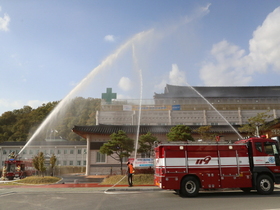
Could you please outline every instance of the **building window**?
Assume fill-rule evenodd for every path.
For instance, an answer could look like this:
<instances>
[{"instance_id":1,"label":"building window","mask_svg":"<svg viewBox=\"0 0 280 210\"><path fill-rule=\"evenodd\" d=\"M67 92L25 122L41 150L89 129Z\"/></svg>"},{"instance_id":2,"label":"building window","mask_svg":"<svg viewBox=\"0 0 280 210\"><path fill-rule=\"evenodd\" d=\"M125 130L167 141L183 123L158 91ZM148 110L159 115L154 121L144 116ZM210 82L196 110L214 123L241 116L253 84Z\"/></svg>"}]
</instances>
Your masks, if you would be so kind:
<instances>
[{"instance_id":1,"label":"building window","mask_svg":"<svg viewBox=\"0 0 280 210\"><path fill-rule=\"evenodd\" d=\"M218 125L218 123L213 122L211 123L209 124L211 125Z\"/></svg>"},{"instance_id":2,"label":"building window","mask_svg":"<svg viewBox=\"0 0 280 210\"><path fill-rule=\"evenodd\" d=\"M7 151L5 150L3 150L3 154L7 154Z\"/></svg>"},{"instance_id":3,"label":"building window","mask_svg":"<svg viewBox=\"0 0 280 210\"><path fill-rule=\"evenodd\" d=\"M97 155L96 162L100 162L101 164L101 162L105 162L105 154L103 154L99 152L97 152Z\"/></svg>"},{"instance_id":4,"label":"building window","mask_svg":"<svg viewBox=\"0 0 280 210\"><path fill-rule=\"evenodd\" d=\"M77 166L80 166L81 165L81 161L79 159L77 162Z\"/></svg>"},{"instance_id":5,"label":"building window","mask_svg":"<svg viewBox=\"0 0 280 210\"><path fill-rule=\"evenodd\" d=\"M82 153L82 150L80 149L78 149L77 153L80 154Z\"/></svg>"},{"instance_id":6,"label":"building window","mask_svg":"<svg viewBox=\"0 0 280 210\"><path fill-rule=\"evenodd\" d=\"M86 160L84 160L83 163L83 165L86 165Z\"/></svg>"},{"instance_id":7,"label":"building window","mask_svg":"<svg viewBox=\"0 0 280 210\"><path fill-rule=\"evenodd\" d=\"M64 154L67 154L67 149L65 149L64 152Z\"/></svg>"},{"instance_id":8,"label":"building window","mask_svg":"<svg viewBox=\"0 0 280 210\"><path fill-rule=\"evenodd\" d=\"M61 154L61 151L59 150L57 150L57 154Z\"/></svg>"},{"instance_id":9,"label":"building window","mask_svg":"<svg viewBox=\"0 0 280 210\"><path fill-rule=\"evenodd\" d=\"M71 159L69 162L69 165L73 165L73 161Z\"/></svg>"},{"instance_id":10,"label":"building window","mask_svg":"<svg viewBox=\"0 0 280 210\"><path fill-rule=\"evenodd\" d=\"M31 150L30 149L29 154L33 154L33 150Z\"/></svg>"},{"instance_id":11,"label":"building window","mask_svg":"<svg viewBox=\"0 0 280 210\"><path fill-rule=\"evenodd\" d=\"M72 148L70 151L70 154L74 154L74 150Z\"/></svg>"},{"instance_id":12,"label":"building window","mask_svg":"<svg viewBox=\"0 0 280 210\"><path fill-rule=\"evenodd\" d=\"M67 165L67 161L64 160L63 163L63 165Z\"/></svg>"}]
</instances>

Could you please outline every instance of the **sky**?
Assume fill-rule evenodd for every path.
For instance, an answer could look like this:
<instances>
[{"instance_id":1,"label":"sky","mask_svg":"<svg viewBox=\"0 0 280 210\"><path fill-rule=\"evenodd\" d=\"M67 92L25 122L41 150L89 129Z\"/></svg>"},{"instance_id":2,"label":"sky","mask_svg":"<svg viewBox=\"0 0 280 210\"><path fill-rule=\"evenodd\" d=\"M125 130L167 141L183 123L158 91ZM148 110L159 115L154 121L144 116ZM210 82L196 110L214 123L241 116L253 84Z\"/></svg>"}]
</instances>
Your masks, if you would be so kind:
<instances>
[{"instance_id":1,"label":"sky","mask_svg":"<svg viewBox=\"0 0 280 210\"><path fill-rule=\"evenodd\" d=\"M111 87L117 94L117 99L143 98L152 99L155 93L163 93L166 84L200 86L278 86L280 73L280 0L237 0L233 1L221 0L210 1L184 0L85 0L81 1L73 0L24 0L1 0L0 5L0 116L5 112L21 108L26 105L36 108L44 103L61 100L71 93L77 96L100 98L102 93L106 92L106 88Z\"/></svg>"}]
</instances>

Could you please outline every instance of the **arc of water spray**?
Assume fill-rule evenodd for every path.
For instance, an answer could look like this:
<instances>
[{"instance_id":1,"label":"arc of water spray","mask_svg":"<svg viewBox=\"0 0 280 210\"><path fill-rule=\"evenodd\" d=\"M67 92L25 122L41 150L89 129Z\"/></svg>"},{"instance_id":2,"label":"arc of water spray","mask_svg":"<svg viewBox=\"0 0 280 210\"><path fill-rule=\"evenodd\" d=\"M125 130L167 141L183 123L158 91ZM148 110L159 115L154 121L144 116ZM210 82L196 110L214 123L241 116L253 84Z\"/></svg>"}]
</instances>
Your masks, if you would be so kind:
<instances>
[{"instance_id":1,"label":"arc of water spray","mask_svg":"<svg viewBox=\"0 0 280 210\"><path fill-rule=\"evenodd\" d=\"M51 119L59 113L59 112L66 104L78 91L82 86L87 85L91 82L91 78L95 77L101 70L108 66L112 64L113 60L114 62L122 52L129 47L135 42L142 39L142 38L147 36L153 32L153 28L152 30L144 31L139 33L134 36L124 44L117 49L114 53L110 55L104 60L85 77L75 88L70 91L68 95L63 99L60 102L54 109L47 117L27 142L24 147L20 150L19 155L27 146L31 145L30 144L44 127L49 123Z\"/></svg>"},{"instance_id":2,"label":"arc of water spray","mask_svg":"<svg viewBox=\"0 0 280 210\"><path fill-rule=\"evenodd\" d=\"M137 154L138 145L139 139L140 128L141 120L142 105L143 89L143 80L142 71L143 70L139 69L140 86L140 98L139 105L138 120L136 136L135 149L134 160L136 160ZM133 44L132 47L133 59L137 69L138 69L138 62L135 51L135 47Z\"/></svg>"},{"instance_id":3,"label":"arc of water spray","mask_svg":"<svg viewBox=\"0 0 280 210\"><path fill-rule=\"evenodd\" d=\"M205 101L221 116L224 121L225 119L225 121L233 130L239 137L240 139L244 139L243 138L240 134L228 121L213 105L199 92L193 87L187 83L186 84L194 91Z\"/></svg>"},{"instance_id":4,"label":"arc of water spray","mask_svg":"<svg viewBox=\"0 0 280 210\"><path fill-rule=\"evenodd\" d=\"M141 82L140 87L141 85L140 90L140 97L139 106L138 121L137 131L136 136L135 149L135 153L134 160L136 160L137 155L137 151L139 138L140 126L141 121L141 117L142 107L141 109L142 103L143 87L142 76L142 72L140 68L139 72L140 78L140 84Z\"/></svg>"},{"instance_id":5,"label":"arc of water spray","mask_svg":"<svg viewBox=\"0 0 280 210\"><path fill-rule=\"evenodd\" d=\"M135 153L134 160L136 160L137 154L137 150L139 138L140 125L141 119L140 120L141 116L142 97L143 93L143 83L142 72L140 68L139 72L140 82L140 95L139 108L138 119L138 123L136 135L135 149ZM135 48L133 44L132 47L132 51L133 59L137 67L135 68L138 68L138 64L137 59L135 53ZM126 177L126 175L119 180L119 181L109 188L104 191L104 193L107 193L108 190L114 187Z\"/></svg>"}]
</instances>

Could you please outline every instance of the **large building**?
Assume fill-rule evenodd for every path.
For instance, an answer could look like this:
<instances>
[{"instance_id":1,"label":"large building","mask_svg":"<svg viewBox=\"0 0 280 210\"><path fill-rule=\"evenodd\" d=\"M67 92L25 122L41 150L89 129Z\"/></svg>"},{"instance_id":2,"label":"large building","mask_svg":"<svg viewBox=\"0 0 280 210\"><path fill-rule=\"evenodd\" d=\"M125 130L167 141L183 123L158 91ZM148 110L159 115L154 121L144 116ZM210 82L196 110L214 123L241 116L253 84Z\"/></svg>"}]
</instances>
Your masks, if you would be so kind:
<instances>
[{"instance_id":1,"label":"large building","mask_svg":"<svg viewBox=\"0 0 280 210\"><path fill-rule=\"evenodd\" d=\"M109 135L120 130L124 130L131 138L136 139L137 128L140 121L139 135L145 134L149 131L161 141L167 141L166 135L173 126L180 124L187 125L194 130L203 125L212 125L212 132L222 134L224 141L233 141L239 138L236 132L237 128L241 125L247 123L248 119L255 116L259 113L267 112L272 117L267 120L272 120L280 117L280 86L246 87L194 87L166 85L164 93L160 94L154 93L154 100L144 100L140 103L143 105L139 108L139 101L135 100L111 100L116 98L116 93L112 93L112 89L107 89L107 93L102 94L103 101L101 109L96 116L97 125L93 126L75 126L72 130L76 133L87 139L87 174L107 174L111 171L119 167L119 163L111 158L104 155L99 152L99 148L110 139ZM193 135L197 140L200 136L194 132ZM274 133L279 131L279 129L275 129Z\"/></svg>"},{"instance_id":2,"label":"large building","mask_svg":"<svg viewBox=\"0 0 280 210\"><path fill-rule=\"evenodd\" d=\"M248 118L255 117L257 113L266 112L272 116L269 121L280 117L280 86L252 86L244 87L240 86L232 87L194 87L166 85L164 92L160 94L154 93L154 100L142 100L140 125L175 125L179 124L190 125L225 125L229 124L236 125L241 125L247 123ZM139 102L136 100L114 100L109 102L103 101L102 107L101 111L97 113L97 124L124 125L137 125L139 121Z\"/></svg>"}]
</instances>

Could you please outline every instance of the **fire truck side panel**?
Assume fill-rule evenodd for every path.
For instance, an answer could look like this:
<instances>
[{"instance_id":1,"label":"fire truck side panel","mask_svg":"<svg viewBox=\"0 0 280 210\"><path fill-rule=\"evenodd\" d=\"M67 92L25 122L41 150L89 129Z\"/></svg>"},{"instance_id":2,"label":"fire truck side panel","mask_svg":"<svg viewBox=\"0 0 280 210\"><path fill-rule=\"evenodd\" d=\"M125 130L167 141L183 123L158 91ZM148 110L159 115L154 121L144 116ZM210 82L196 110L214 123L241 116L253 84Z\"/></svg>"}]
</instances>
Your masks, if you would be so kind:
<instances>
[{"instance_id":1,"label":"fire truck side panel","mask_svg":"<svg viewBox=\"0 0 280 210\"><path fill-rule=\"evenodd\" d=\"M247 153L247 148L243 146L242 147L238 147L232 150L226 149L228 150L219 150L220 168L221 188L248 188L252 187L252 176L251 176L249 160Z\"/></svg>"},{"instance_id":2,"label":"fire truck side panel","mask_svg":"<svg viewBox=\"0 0 280 210\"><path fill-rule=\"evenodd\" d=\"M195 146L189 146L187 147L188 151L188 174L190 174L194 175L198 177L200 181L201 187L207 189L215 188L219 188L221 184L220 182L219 175L218 160L217 151L215 147L210 146L206 148L207 147Z\"/></svg>"},{"instance_id":3,"label":"fire truck side panel","mask_svg":"<svg viewBox=\"0 0 280 210\"><path fill-rule=\"evenodd\" d=\"M180 189L181 181L186 175L196 176L199 179L201 187L205 189L217 188L242 187L252 187L250 168L246 145L169 145L160 145L156 150L156 158L155 183L160 187L164 189Z\"/></svg>"}]
</instances>

